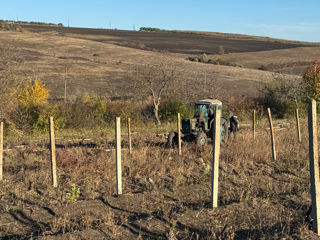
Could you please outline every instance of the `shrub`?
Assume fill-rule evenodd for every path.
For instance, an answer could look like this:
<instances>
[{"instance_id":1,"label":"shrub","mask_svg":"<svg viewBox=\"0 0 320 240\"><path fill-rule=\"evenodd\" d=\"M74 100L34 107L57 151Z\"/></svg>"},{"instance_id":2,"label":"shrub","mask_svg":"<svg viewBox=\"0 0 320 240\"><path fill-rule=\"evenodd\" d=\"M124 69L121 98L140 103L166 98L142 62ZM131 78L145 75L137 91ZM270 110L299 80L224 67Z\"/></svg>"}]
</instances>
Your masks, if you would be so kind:
<instances>
[{"instance_id":1,"label":"shrub","mask_svg":"<svg viewBox=\"0 0 320 240\"><path fill-rule=\"evenodd\" d=\"M106 112L104 118L106 122L111 123L113 124L115 117L120 117L123 121L127 121L127 118L131 118L132 120L137 122L137 121L141 120L141 109L140 109L135 101L129 100L123 101L125 100L121 100L119 101L112 101L107 103L107 107Z\"/></svg>"},{"instance_id":2,"label":"shrub","mask_svg":"<svg viewBox=\"0 0 320 240\"><path fill-rule=\"evenodd\" d=\"M309 67L303 77L303 79L306 85L306 88L307 98L312 98L318 101L320 101L320 59L316 60L313 65Z\"/></svg>"},{"instance_id":3,"label":"shrub","mask_svg":"<svg viewBox=\"0 0 320 240\"><path fill-rule=\"evenodd\" d=\"M121 117L122 121L126 121L130 117L133 121L137 121L141 120L141 111L135 101L126 101L122 100L116 101L109 101L105 98L101 96L97 96L91 97L87 95L81 96L83 97L78 97L75 101L64 104L60 106L61 110L66 121L66 127L73 128L93 128L97 126L103 127L113 125L115 117Z\"/></svg>"},{"instance_id":4,"label":"shrub","mask_svg":"<svg viewBox=\"0 0 320 240\"><path fill-rule=\"evenodd\" d=\"M305 98L304 85L302 79L298 78L292 78L279 74L275 74L273 79L269 82L265 84L261 90L262 96L260 99L260 103L267 108L272 108L272 111L277 117L282 118L294 115L295 111L295 108L299 107L302 103L303 98Z\"/></svg>"},{"instance_id":5,"label":"shrub","mask_svg":"<svg viewBox=\"0 0 320 240\"><path fill-rule=\"evenodd\" d=\"M162 120L169 121L175 121L177 118L177 113L180 113L182 119L183 118L188 118L193 116L193 107L190 106L183 103L179 101L167 101L169 102L164 102L161 106L159 111L160 117Z\"/></svg>"},{"instance_id":6,"label":"shrub","mask_svg":"<svg viewBox=\"0 0 320 240\"><path fill-rule=\"evenodd\" d=\"M61 112L63 112L63 115L66 120L66 126L73 128L89 128L93 127L97 125L105 125L104 116L106 112L106 100L102 97L98 96L94 97L90 97L89 95L85 95L76 98L75 101L69 102L60 106Z\"/></svg>"},{"instance_id":7,"label":"shrub","mask_svg":"<svg viewBox=\"0 0 320 240\"><path fill-rule=\"evenodd\" d=\"M59 109L56 105L44 105L46 106L38 107L38 109L37 118L33 120L32 127L32 131L35 132L43 132L48 131L49 127L49 123L48 119L52 116L54 120L54 126L55 130L65 128L66 124L66 120L62 115L62 114Z\"/></svg>"},{"instance_id":8,"label":"shrub","mask_svg":"<svg viewBox=\"0 0 320 240\"><path fill-rule=\"evenodd\" d=\"M200 56L200 62L207 63L209 60L208 56L204 53Z\"/></svg>"},{"instance_id":9,"label":"shrub","mask_svg":"<svg viewBox=\"0 0 320 240\"><path fill-rule=\"evenodd\" d=\"M229 112L233 112L236 116L237 115L240 121L246 120L250 120L253 110L256 110L257 116L258 117L265 114L265 110L264 107L259 100L251 97L245 96L230 96L223 104L223 116L227 118L228 120Z\"/></svg>"}]
</instances>

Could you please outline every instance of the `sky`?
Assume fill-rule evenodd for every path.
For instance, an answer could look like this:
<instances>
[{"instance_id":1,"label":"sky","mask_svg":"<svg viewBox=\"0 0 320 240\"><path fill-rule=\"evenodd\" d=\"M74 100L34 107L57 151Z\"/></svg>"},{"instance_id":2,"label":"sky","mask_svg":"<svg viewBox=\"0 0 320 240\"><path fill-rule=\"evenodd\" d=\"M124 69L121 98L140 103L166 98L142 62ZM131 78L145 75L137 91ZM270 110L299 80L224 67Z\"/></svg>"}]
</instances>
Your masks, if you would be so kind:
<instances>
[{"instance_id":1,"label":"sky","mask_svg":"<svg viewBox=\"0 0 320 240\"><path fill-rule=\"evenodd\" d=\"M37 0L1 0L0 19L62 23L66 26L75 27L104 28L113 28L131 30L137 30L141 27L153 27L172 30L192 30L246 34L292 40L320 42L320 0L218 0L134 0L89 0L57 0L53 1Z\"/></svg>"}]
</instances>

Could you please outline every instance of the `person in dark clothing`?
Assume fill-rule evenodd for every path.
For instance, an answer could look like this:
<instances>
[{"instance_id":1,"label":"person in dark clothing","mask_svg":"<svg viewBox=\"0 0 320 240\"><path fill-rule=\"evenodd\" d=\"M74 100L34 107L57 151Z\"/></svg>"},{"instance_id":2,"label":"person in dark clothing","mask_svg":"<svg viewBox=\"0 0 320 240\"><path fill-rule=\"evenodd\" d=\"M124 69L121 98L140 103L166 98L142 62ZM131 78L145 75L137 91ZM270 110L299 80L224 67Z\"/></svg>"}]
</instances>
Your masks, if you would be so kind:
<instances>
[{"instance_id":1,"label":"person in dark clothing","mask_svg":"<svg viewBox=\"0 0 320 240\"><path fill-rule=\"evenodd\" d=\"M229 137L232 131L234 138L235 139L236 137L236 133L238 129L239 131L239 122L237 116L235 116L231 111L229 114L230 123L229 132Z\"/></svg>"}]
</instances>

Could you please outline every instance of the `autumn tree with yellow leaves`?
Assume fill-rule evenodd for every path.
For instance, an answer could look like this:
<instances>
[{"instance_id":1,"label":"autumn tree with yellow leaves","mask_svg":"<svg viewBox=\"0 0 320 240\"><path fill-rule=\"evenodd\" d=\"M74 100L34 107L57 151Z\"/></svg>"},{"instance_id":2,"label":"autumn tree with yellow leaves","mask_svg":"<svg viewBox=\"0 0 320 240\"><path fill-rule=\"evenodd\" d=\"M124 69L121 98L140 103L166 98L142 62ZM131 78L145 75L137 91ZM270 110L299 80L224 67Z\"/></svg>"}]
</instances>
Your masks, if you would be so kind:
<instances>
[{"instance_id":1,"label":"autumn tree with yellow leaves","mask_svg":"<svg viewBox=\"0 0 320 240\"><path fill-rule=\"evenodd\" d=\"M56 109L48 105L49 90L45 87L44 83L40 82L36 77L36 79L27 81L25 84L11 88L10 94L15 107L11 112L10 117L10 121L14 122L19 129L26 130L45 130L47 127L47 120L48 116L55 115Z\"/></svg>"},{"instance_id":2,"label":"autumn tree with yellow leaves","mask_svg":"<svg viewBox=\"0 0 320 240\"><path fill-rule=\"evenodd\" d=\"M30 80L24 87L13 90L13 94L16 98L19 104L20 104L25 107L38 106L45 105L47 102L49 95L49 91L42 82L41 82L37 79L33 80L35 81Z\"/></svg>"}]
</instances>

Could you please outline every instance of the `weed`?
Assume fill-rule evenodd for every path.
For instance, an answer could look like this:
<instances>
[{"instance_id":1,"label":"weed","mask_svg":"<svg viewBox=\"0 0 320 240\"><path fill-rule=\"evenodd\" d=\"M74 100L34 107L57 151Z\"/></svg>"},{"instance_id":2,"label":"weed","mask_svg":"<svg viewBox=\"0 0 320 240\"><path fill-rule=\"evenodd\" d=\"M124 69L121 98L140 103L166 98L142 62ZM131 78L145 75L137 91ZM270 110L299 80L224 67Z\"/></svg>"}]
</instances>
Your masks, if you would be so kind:
<instances>
[{"instance_id":1,"label":"weed","mask_svg":"<svg viewBox=\"0 0 320 240\"><path fill-rule=\"evenodd\" d=\"M80 193L80 188L77 188L75 184L72 184L71 187L71 192L67 193L67 201L70 202L75 202L79 199Z\"/></svg>"}]
</instances>

